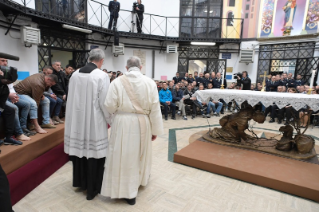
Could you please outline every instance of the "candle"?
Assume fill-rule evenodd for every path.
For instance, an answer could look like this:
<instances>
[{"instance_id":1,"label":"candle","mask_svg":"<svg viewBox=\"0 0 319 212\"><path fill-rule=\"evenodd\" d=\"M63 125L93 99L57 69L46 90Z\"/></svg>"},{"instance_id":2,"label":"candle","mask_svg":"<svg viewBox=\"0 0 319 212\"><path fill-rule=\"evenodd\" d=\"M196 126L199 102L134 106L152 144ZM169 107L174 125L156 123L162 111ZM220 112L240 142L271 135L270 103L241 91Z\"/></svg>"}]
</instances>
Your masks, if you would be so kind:
<instances>
[{"instance_id":1,"label":"candle","mask_svg":"<svg viewBox=\"0 0 319 212\"><path fill-rule=\"evenodd\" d=\"M310 84L310 89L312 89L315 75L316 70L312 70L312 74Z\"/></svg>"},{"instance_id":2,"label":"candle","mask_svg":"<svg viewBox=\"0 0 319 212\"><path fill-rule=\"evenodd\" d=\"M222 80L222 85L224 85L224 79L225 69L223 69Z\"/></svg>"}]
</instances>

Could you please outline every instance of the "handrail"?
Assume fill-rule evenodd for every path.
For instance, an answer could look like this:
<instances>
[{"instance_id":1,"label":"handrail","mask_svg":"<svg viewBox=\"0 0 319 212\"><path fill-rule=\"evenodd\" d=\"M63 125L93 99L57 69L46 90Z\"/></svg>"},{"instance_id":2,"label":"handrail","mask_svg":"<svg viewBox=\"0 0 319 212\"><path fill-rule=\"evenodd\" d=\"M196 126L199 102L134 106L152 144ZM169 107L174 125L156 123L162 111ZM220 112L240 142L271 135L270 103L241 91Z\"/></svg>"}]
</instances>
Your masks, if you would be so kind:
<instances>
[{"instance_id":1,"label":"handrail","mask_svg":"<svg viewBox=\"0 0 319 212\"><path fill-rule=\"evenodd\" d=\"M147 13L144 13L142 30L142 34L138 35L126 34L136 32L137 21L137 17L133 14L131 10L121 9L119 15L116 26L118 31L130 36L145 37L152 38L149 36L154 36L154 38L167 39L176 39L185 41L192 40L218 40L231 39L240 40L242 37L244 19L236 18L209 17L195 16L165 16ZM34 3L26 3L26 0L1 0L1 2L6 2L11 5L13 4L23 5L19 8L32 15L48 18L55 20L61 20L58 18L63 18L63 22L68 22L72 25L94 29L112 34L112 30L107 30L110 19L110 13L108 10L108 5L96 0L82 0L78 1L72 0L64 0L65 4L60 0L40 0L28 1Z\"/></svg>"},{"instance_id":2,"label":"handrail","mask_svg":"<svg viewBox=\"0 0 319 212\"><path fill-rule=\"evenodd\" d=\"M167 16L156 15L156 14L143 13L143 14L148 15L150 15L160 17L166 18ZM108 7L108 5L102 3L94 0L90 0L90 1L101 4L102 5ZM120 9L120 11L132 12L132 10L130 10Z\"/></svg>"}]
</instances>

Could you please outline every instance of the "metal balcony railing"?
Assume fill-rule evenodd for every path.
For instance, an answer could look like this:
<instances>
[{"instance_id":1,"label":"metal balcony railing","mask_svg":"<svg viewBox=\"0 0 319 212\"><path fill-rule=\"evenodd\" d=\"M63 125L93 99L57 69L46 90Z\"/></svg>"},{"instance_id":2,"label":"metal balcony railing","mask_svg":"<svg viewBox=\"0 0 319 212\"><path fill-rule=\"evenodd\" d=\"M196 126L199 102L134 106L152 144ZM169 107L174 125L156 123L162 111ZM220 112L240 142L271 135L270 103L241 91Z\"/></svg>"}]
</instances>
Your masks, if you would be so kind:
<instances>
[{"instance_id":1,"label":"metal balcony railing","mask_svg":"<svg viewBox=\"0 0 319 212\"><path fill-rule=\"evenodd\" d=\"M170 17L144 13L144 17L142 29L143 34L174 38L180 38L183 40L205 40L228 39L242 39L243 19L211 17ZM11 0L29 8L30 8L42 13L42 16L46 14L70 20L71 23L75 21L88 26L97 27L104 31L106 31L108 27L110 16L108 9L108 5L92 0ZM136 27L137 26L131 23L136 23L136 15L129 10L120 9L119 16L117 23L117 30L120 32L137 32Z\"/></svg>"}]
</instances>

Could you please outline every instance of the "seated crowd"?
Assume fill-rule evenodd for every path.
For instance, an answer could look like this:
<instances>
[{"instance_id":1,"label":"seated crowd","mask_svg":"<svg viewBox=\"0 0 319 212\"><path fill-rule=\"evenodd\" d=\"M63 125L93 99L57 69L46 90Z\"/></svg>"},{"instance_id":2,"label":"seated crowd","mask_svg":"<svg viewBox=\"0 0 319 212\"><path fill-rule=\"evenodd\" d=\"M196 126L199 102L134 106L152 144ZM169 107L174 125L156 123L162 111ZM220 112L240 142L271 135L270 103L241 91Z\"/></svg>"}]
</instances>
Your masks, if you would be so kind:
<instances>
[{"instance_id":1,"label":"seated crowd","mask_svg":"<svg viewBox=\"0 0 319 212\"><path fill-rule=\"evenodd\" d=\"M8 145L21 145L23 141L29 141L31 136L35 135L37 133L44 134L48 132L43 129L48 128L54 129L57 124L65 123L59 118L64 116L67 98L69 81L75 69L72 66L68 65L63 69L60 61L54 61L51 66L45 66L41 73L32 75L17 83L5 84L1 83L0 86L7 86L9 90L9 96L5 104L7 112L12 111L14 120L5 120L6 129L5 136L3 143ZM102 70L108 74L111 81L124 74L121 71L111 72L104 69ZM8 60L0 57L0 66L8 66ZM41 112L42 124L39 124L38 120L38 116ZM0 79L3 79L3 72L0 70ZM41 110L38 111L39 106L41 106ZM0 146L2 143L0 139Z\"/></svg>"},{"instance_id":2,"label":"seated crowd","mask_svg":"<svg viewBox=\"0 0 319 212\"><path fill-rule=\"evenodd\" d=\"M14 111L14 120L12 121L6 120L6 137L3 144L21 145L23 141L27 141L31 139L30 137L37 133L44 134L48 132L43 129L48 128L56 128L56 124L65 123L60 119L62 107L65 105L67 99L68 85L69 80L74 70L69 64L65 69L61 69L61 62L57 61L50 66L45 66L42 72L37 74L32 75L14 85L13 83L7 85L9 89L9 96L6 102L6 107ZM0 66L8 66L8 60L0 57ZM38 119L38 114L41 112L42 124L39 124ZM3 77L3 72L0 72L0 76ZM41 106L41 111L37 109ZM29 118L29 124L27 123Z\"/></svg>"},{"instance_id":3,"label":"seated crowd","mask_svg":"<svg viewBox=\"0 0 319 212\"><path fill-rule=\"evenodd\" d=\"M171 118L175 120L176 118L176 112L185 120L187 120L187 114L192 114L192 120L199 114L204 118L210 118L212 112L214 116L218 116L226 111L235 112L241 109L238 104L234 101L227 104L223 99L212 99L207 103L203 102L193 94L198 90L219 89L223 86L227 89L231 89L259 91L263 90L263 83L259 82L255 85L251 83L246 71L244 71L241 79L238 75L237 82L233 82L228 85L228 88L226 79L222 82L221 73L201 73L195 72L194 75L186 73L184 77L180 77L178 72L172 80L166 81L156 81L159 93L159 99L162 106L162 113L167 121L169 112L171 113ZM310 88L302 79L302 75L297 75L296 80L293 77L291 73L288 74L284 73L281 75L269 75L266 82L264 90L267 92L278 92L301 93L306 94ZM308 121L308 116L306 115L312 108L304 108L299 111L296 111L289 105L283 108L279 109L275 104L266 108L260 103L254 107L264 112L266 116L270 114L270 123L275 122L275 118L277 118L280 125L284 120L286 125L295 118L300 119L301 127L305 127ZM315 94L319 94L319 86L314 86L312 93Z\"/></svg>"}]
</instances>

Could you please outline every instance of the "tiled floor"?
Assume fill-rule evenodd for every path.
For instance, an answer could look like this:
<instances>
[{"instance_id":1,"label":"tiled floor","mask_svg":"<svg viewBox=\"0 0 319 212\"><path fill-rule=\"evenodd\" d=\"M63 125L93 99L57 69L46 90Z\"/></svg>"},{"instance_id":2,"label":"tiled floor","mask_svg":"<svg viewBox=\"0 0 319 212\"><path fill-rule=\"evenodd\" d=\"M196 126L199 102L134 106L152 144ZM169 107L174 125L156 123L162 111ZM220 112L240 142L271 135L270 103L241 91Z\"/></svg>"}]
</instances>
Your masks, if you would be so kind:
<instances>
[{"instance_id":1,"label":"tiled floor","mask_svg":"<svg viewBox=\"0 0 319 212\"><path fill-rule=\"evenodd\" d=\"M112 200L108 198L100 196L91 201L87 201L84 193L72 187L72 167L70 162L65 165L13 207L16 212L83 212L126 211L130 212L145 211L154 211L158 212L173 211L181 211L185 212L198 211L229 211L233 212L238 211L267 211L271 212L278 211L292 212L299 211L306 212L310 211L319 212L319 203L297 197L277 191L261 187L237 180L167 161L169 149L168 140L169 129L174 128L189 128L176 130L176 141L178 150L188 145L188 137L198 131L206 129L208 127L200 127L208 125L207 120L199 117L193 120L183 121L179 116L178 120L172 120L164 121L165 134L159 136L157 140L153 142L153 162L151 179L147 187L140 188L137 198L137 202L135 206L130 206L122 200ZM256 128L266 128L272 130L278 130L279 125L274 123L269 125L268 121L262 125L255 125ZM319 128L310 128L306 133L319 138ZM213 117L209 119L210 125L218 124L219 118ZM317 139L315 144L319 145L319 140Z\"/></svg>"}]
</instances>

